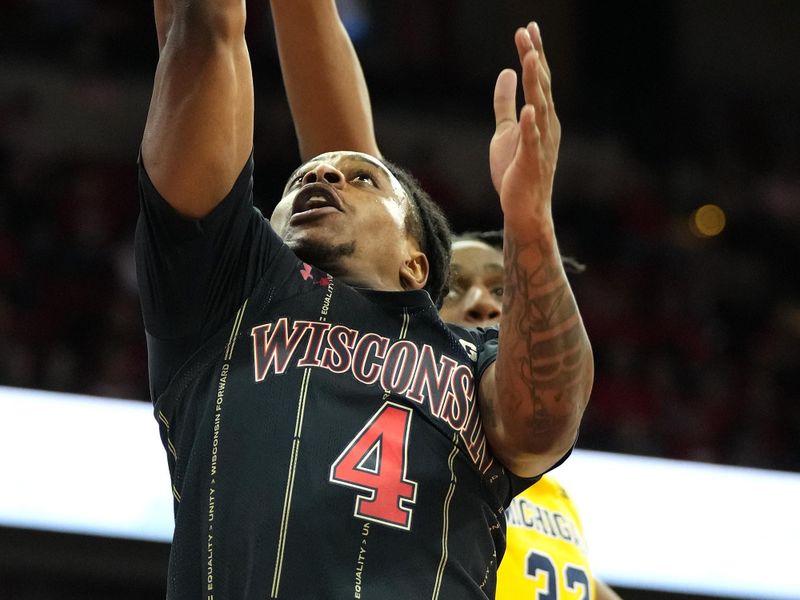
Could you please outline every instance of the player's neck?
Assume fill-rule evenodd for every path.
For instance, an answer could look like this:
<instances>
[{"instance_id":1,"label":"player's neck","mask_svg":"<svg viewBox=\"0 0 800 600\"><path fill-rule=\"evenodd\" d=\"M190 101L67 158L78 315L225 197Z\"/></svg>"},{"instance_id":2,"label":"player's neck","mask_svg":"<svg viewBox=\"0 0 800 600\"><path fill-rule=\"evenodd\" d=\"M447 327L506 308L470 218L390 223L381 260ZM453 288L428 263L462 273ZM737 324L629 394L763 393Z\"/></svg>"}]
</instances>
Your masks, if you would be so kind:
<instances>
[{"instance_id":1,"label":"player's neck","mask_svg":"<svg viewBox=\"0 0 800 600\"><path fill-rule=\"evenodd\" d=\"M369 289L379 291L404 291L405 289L400 282L399 272L393 273L379 273L374 271L374 266L365 264L353 257L348 257L341 261L336 272L330 273L335 277L353 287Z\"/></svg>"}]
</instances>

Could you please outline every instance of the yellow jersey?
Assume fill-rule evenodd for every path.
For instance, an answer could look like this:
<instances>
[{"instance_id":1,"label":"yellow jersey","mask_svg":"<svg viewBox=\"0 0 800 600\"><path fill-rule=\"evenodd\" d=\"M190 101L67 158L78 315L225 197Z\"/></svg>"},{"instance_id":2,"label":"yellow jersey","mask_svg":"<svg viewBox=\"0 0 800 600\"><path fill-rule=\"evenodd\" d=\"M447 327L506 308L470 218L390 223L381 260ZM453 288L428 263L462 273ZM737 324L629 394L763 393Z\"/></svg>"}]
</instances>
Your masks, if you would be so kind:
<instances>
[{"instance_id":1,"label":"yellow jersey","mask_svg":"<svg viewBox=\"0 0 800 600\"><path fill-rule=\"evenodd\" d=\"M507 529L507 548L498 571L496 600L595 600L595 584L589 565L583 532L577 512L571 500L563 488L551 477L546 476L516 497L506 511Z\"/></svg>"}]
</instances>

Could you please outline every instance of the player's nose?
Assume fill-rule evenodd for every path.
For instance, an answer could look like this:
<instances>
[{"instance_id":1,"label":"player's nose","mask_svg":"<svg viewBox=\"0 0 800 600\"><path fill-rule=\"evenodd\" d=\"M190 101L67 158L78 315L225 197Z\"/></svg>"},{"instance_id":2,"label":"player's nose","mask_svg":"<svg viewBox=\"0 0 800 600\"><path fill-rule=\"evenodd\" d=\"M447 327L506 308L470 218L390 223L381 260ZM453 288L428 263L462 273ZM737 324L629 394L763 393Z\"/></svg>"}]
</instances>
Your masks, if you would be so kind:
<instances>
[{"instance_id":1,"label":"player's nose","mask_svg":"<svg viewBox=\"0 0 800 600\"><path fill-rule=\"evenodd\" d=\"M324 182L336 187L343 185L345 178L342 172L332 165L325 163L320 163L314 168L308 171L304 176L302 182L303 185L311 183Z\"/></svg>"},{"instance_id":2,"label":"player's nose","mask_svg":"<svg viewBox=\"0 0 800 600\"><path fill-rule=\"evenodd\" d=\"M464 307L464 318L468 323L476 325L487 325L496 323L499 319L502 311L502 305L489 291L484 285L474 285L467 291Z\"/></svg>"}]
</instances>

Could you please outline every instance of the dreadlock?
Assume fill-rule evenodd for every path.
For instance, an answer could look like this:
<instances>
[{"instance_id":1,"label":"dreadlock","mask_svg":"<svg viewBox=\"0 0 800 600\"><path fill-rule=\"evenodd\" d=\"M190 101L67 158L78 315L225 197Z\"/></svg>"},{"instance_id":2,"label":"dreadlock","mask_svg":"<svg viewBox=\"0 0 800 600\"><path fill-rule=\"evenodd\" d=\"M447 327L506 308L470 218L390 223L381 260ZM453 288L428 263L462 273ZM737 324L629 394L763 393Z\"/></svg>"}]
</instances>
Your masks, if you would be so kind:
<instances>
[{"instance_id":1,"label":"dreadlock","mask_svg":"<svg viewBox=\"0 0 800 600\"><path fill-rule=\"evenodd\" d=\"M452 234L448 221L441 209L422 188L418 181L408 172L383 158L383 163L402 185L410 200L411 208L406 218L406 227L410 234L418 241L421 251L426 255L429 265L428 279L424 287L436 305L439 309L447 293L450 276L451 244Z\"/></svg>"}]
</instances>

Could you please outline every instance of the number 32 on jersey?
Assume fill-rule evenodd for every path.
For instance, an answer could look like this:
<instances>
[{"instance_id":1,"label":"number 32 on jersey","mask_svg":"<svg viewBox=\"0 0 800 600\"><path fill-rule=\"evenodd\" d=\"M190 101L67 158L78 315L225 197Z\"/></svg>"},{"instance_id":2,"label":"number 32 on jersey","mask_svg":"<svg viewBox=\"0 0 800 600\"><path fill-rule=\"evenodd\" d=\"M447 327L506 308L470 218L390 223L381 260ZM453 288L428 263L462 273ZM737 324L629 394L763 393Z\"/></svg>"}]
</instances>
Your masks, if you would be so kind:
<instances>
[{"instance_id":1,"label":"number 32 on jersey","mask_svg":"<svg viewBox=\"0 0 800 600\"><path fill-rule=\"evenodd\" d=\"M538 585L544 576L544 589L539 589L536 593L535 600L559 600L566 597L582 600L590 600L591 587L586 571L581 566L569 564L564 565L563 572L560 579L555 563L547 554L538 552L531 549L526 556L525 565L525 576L529 579L536 580Z\"/></svg>"},{"instance_id":2,"label":"number 32 on jersey","mask_svg":"<svg viewBox=\"0 0 800 600\"><path fill-rule=\"evenodd\" d=\"M387 401L369 420L331 465L329 478L332 483L354 488L362 492L356 495L354 516L400 529L409 530L417 491L417 483L406 478L408 441L412 414L412 409Z\"/></svg>"}]
</instances>

